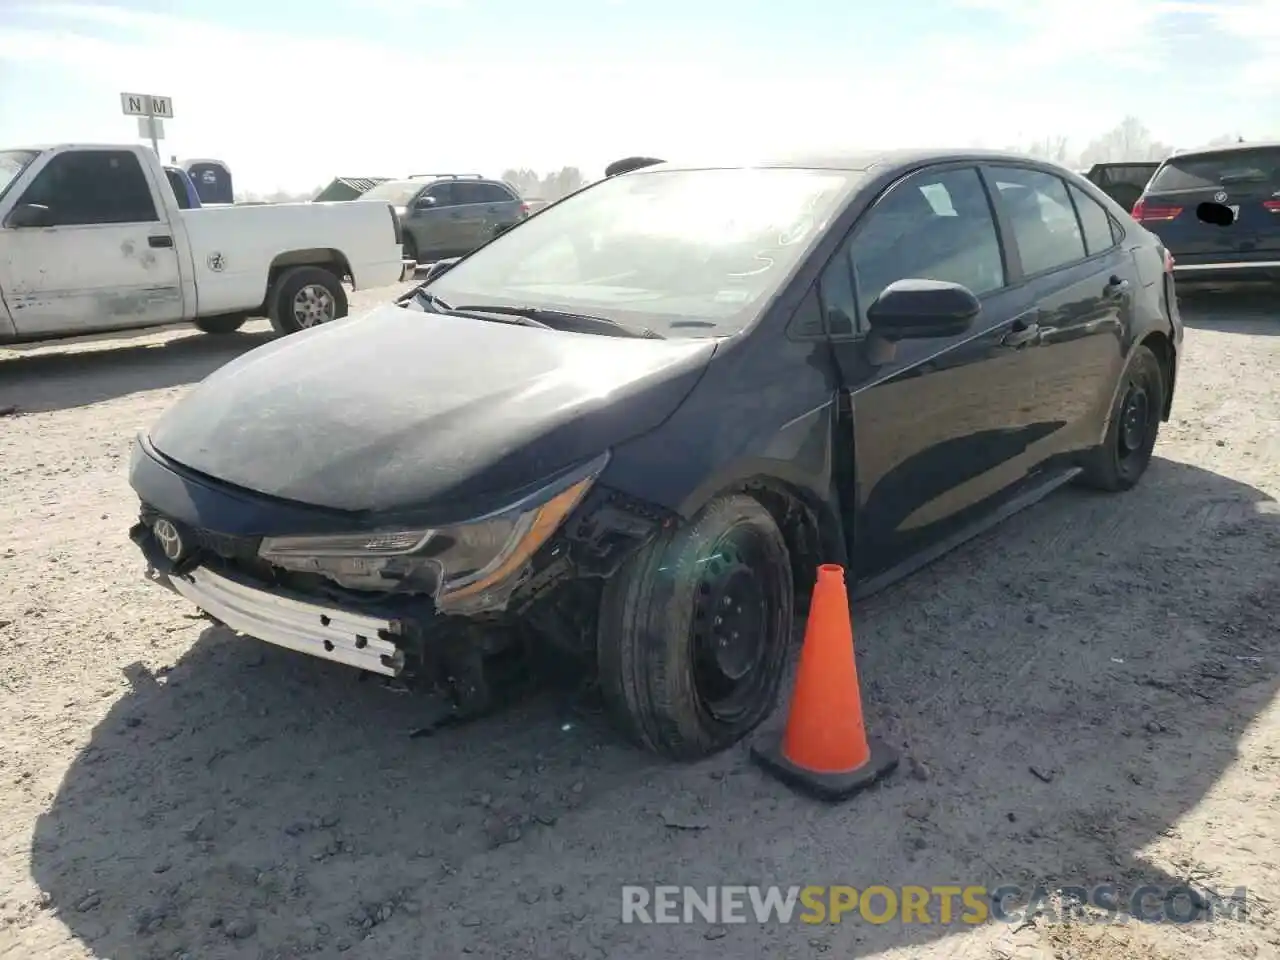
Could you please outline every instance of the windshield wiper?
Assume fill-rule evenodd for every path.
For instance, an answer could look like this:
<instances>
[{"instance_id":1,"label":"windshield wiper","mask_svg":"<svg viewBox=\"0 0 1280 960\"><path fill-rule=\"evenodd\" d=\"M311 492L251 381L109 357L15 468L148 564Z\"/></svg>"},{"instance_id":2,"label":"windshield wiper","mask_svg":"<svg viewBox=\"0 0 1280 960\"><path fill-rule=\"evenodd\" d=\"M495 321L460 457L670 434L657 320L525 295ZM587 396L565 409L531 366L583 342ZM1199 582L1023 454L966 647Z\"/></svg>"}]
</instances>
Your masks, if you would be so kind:
<instances>
[{"instance_id":1,"label":"windshield wiper","mask_svg":"<svg viewBox=\"0 0 1280 960\"><path fill-rule=\"evenodd\" d=\"M424 285L412 290L405 299L414 299L419 301L437 311L448 311L452 309L447 303L440 298L426 290Z\"/></svg>"},{"instance_id":2,"label":"windshield wiper","mask_svg":"<svg viewBox=\"0 0 1280 960\"><path fill-rule=\"evenodd\" d=\"M411 290L397 301L402 304L413 302L434 313L484 321L504 323L542 328L549 328L548 324L543 323L536 319L519 315L510 315L505 311L493 311L486 308L482 310L477 308L455 308L439 297L427 291L424 286Z\"/></svg>"},{"instance_id":3,"label":"windshield wiper","mask_svg":"<svg viewBox=\"0 0 1280 960\"><path fill-rule=\"evenodd\" d=\"M578 325L592 326L609 335L635 338L666 339L651 329L631 327L605 317L527 306L492 306L473 304L450 308L448 312L488 313L494 315L521 318L541 326L556 329L570 329Z\"/></svg>"}]
</instances>

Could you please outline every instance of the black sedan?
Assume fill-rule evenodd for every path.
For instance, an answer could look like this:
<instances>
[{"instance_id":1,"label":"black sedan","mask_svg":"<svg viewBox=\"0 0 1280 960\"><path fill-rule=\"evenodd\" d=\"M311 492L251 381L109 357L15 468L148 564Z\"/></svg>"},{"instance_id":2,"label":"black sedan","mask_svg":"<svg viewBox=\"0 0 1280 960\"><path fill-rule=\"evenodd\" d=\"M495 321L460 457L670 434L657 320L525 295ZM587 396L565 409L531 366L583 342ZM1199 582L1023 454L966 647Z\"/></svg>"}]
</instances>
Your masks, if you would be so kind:
<instances>
[{"instance_id":1,"label":"black sedan","mask_svg":"<svg viewBox=\"0 0 1280 960\"><path fill-rule=\"evenodd\" d=\"M863 592L899 577L1070 480L1122 492L1141 478L1172 400L1183 336L1168 255L1157 239L1084 178L1053 165L1005 154L939 151L817 158L713 169L662 163L596 183L544 210L438 274L399 303L260 347L212 374L137 441L130 469L142 516L132 532L154 577L236 632L376 673L451 690L462 710L483 710L494 666L567 650L596 672L611 712L638 743L674 758L698 757L728 746L756 726L774 708L797 613L822 562L842 563Z\"/></svg>"}]
</instances>

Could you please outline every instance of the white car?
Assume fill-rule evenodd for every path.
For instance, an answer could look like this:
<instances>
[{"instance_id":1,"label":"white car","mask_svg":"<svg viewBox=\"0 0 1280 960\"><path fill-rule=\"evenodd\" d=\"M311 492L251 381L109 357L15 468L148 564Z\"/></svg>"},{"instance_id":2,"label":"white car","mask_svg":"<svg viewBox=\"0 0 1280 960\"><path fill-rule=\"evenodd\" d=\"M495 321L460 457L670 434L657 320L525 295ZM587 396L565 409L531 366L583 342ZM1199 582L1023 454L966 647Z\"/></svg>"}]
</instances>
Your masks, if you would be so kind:
<instances>
[{"instance_id":1,"label":"white car","mask_svg":"<svg viewBox=\"0 0 1280 960\"><path fill-rule=\"evenodd\" d=\"M347 315L345 279L357 288L377 288L409 278L415 267L403 259L399 220L389 206L375 203L287 204L180 209L158 157L145 147L129 145L72 144L41 148L0 150L0 342L26 342L190 321L207 333L231 333L253 316L267 316L278 331L288 333Z\"/></svg>"}]
</instances>

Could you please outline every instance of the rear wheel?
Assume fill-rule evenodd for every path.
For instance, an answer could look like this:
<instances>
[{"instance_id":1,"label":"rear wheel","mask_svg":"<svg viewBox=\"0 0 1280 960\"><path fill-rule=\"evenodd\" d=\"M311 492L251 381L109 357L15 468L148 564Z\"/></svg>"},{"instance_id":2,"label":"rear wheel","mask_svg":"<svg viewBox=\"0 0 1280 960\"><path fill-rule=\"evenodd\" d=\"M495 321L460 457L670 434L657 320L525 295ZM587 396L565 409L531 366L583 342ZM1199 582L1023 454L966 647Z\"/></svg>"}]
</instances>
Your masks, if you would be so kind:
<instances>
[{"instance_id":1,"label":"rear wheel","mask_svg":"<svg viewBox=\"0 0 1280 960\"><path fill-rule=\"evenodd\" d=\"M1079 481L1084 485L1109 492L1125 491L1135 486L1149 464L1158 434L1167 392L1163 371L1154 353L1146 346L1137 346L1134 351L1121 378L1104 443L1089 452L1082 465L1084 469Z\"/></svg>"},{"instance_id":2,"label":"rear wheel","mask_svg":"<svg viewBox=\"0 0 1280 960\"><path fill-rule=\"evenodd\" d=\"M735 494L713 499L690 524L666 532L631 558L606 585L599 619L598 650L601 689L613 718L630 737L644 747L675 759L698 759L728 747L756 727L774 709L790 646L794 598L790 558L782 535L769 512L751 497Z\"/></svg>"},{"instance_id":3,"label":"rear wheel","mask_svg":"<svg viewBox=\"0 0 1280 960\"><path fill-rule=\"evenodd\" d=\"M347 315L348 307L346 293L338 276L323 267L303 266L288 269L278 277L268 297L268 312L272 325L278 332L287 334L323 324Z\"/></svg>"},{"instance_id":4,"label":"rear wheel","mask_svg":"<svg viewBox=\"0 0 1280 960\"><path fill-rule=\"evenodd\" d=\"M219 315L221 316L198 317L193 320L193 325L203 332L216 335L224 335L232 333L240 329L247 321L248 317L237 315Z\"/></svg>"}]
</instances>

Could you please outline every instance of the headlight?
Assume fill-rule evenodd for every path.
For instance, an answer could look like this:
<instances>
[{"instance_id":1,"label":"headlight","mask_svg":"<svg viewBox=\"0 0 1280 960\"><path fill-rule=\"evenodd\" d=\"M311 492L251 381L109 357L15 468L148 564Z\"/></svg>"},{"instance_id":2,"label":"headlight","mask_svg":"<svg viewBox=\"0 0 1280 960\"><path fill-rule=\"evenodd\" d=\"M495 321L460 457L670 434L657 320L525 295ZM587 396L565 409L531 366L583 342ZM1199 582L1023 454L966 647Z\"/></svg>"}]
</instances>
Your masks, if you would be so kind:
<instances>
[{"instance_id":1,"label":"headlight","mask_svg":"<svg viewBox=\"0 0 1280 960\"><path fill-rule=\"evenodd\" d=\"M525 572L532 557L584 497L609 459L606 453L586 467L504 509L472 521L426 530L387 530L353 534L265 538L258 553L271 564L291 571L320 574L350 589L426 593L434 598L440 612L469 613L502 608Z\"/></svg>"}]
</instances>

